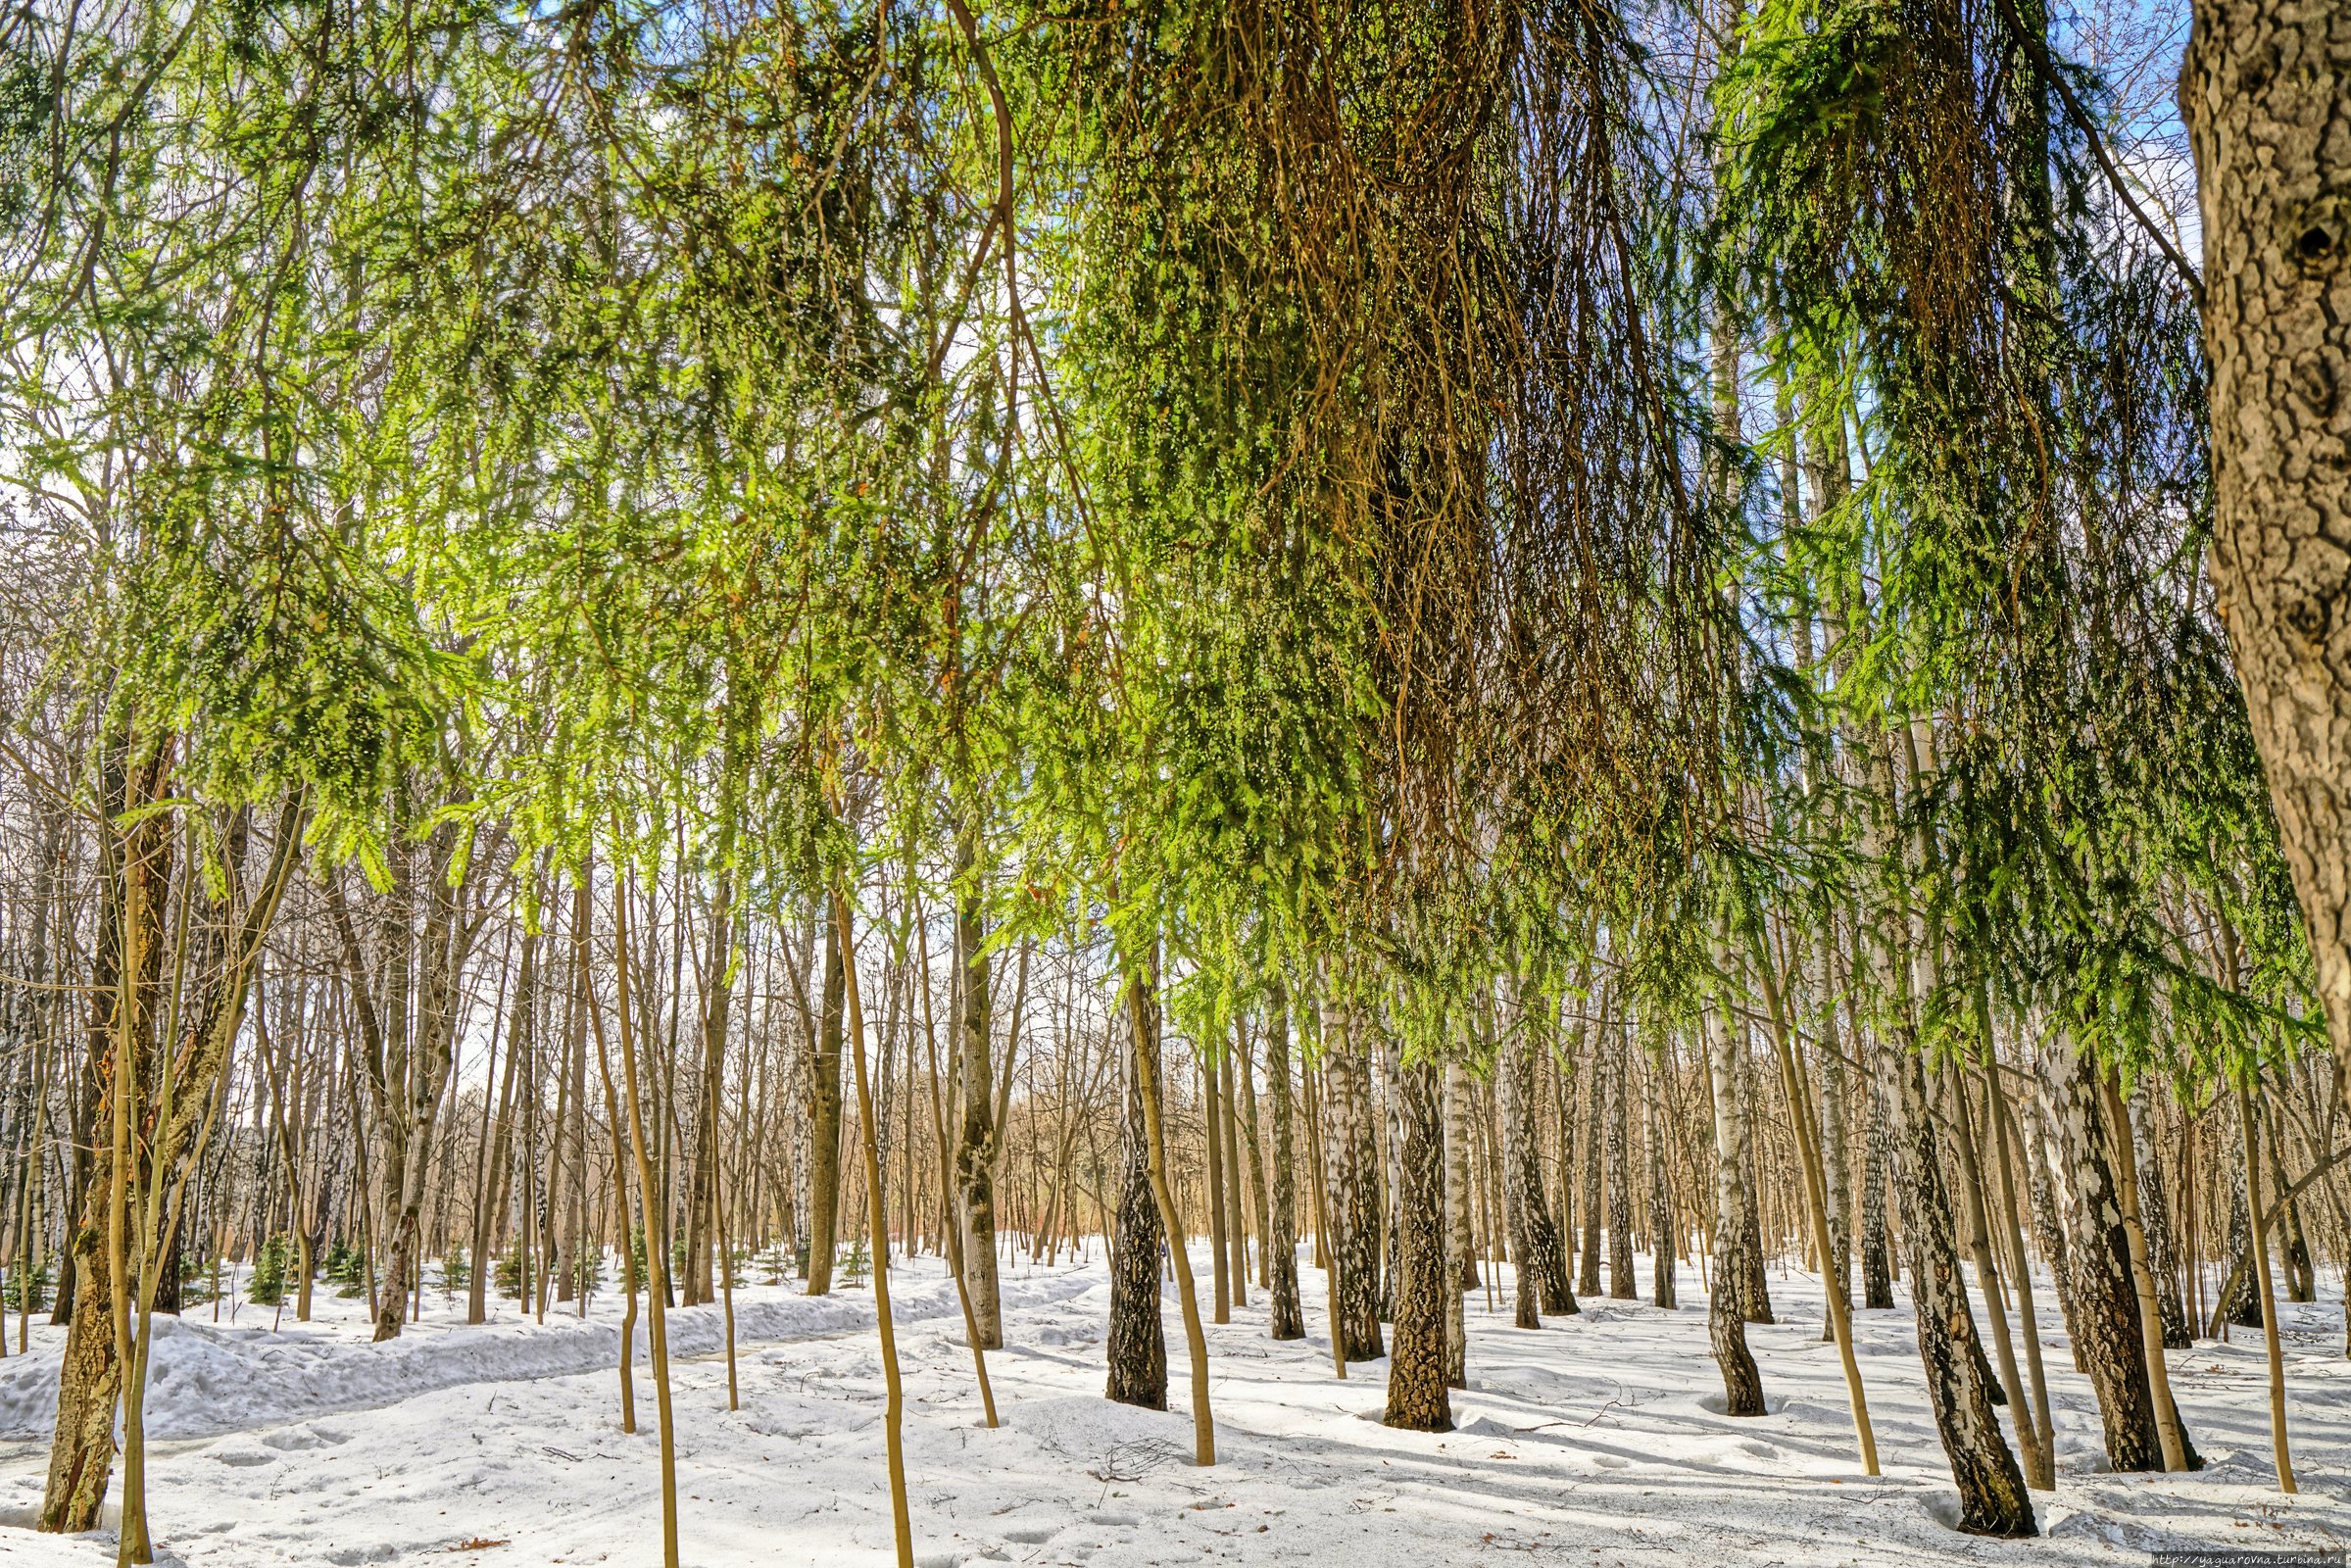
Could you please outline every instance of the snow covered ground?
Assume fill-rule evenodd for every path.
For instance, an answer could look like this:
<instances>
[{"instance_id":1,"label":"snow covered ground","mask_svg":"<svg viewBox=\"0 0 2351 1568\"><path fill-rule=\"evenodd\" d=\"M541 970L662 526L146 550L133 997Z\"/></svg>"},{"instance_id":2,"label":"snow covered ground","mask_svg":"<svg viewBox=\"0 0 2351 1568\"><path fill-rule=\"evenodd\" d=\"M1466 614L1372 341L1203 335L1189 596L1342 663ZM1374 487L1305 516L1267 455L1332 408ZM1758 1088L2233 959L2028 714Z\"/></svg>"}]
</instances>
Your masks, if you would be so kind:
<instances>
[{"instance_id":1,"label":"snow covered ground","mask_svg":"<svg viewBox=\"0 0 2351 1568\"><path fill-rule=\"evenodd\" d=\"M1506 1298L1470 1295L1470 1391L1455 1395L1452 1435L1396 1433L1378 1425L1385 1362L1331 1378L1320 1275L1301 1269L1310 1340L1279 1346L1265 1339L1262 1295L1208 1333L1220 1464L1193 1468L1183 1341L1172 1289L1166 1298L1173 1412L1141 1412L1101 1398L1107 1280L1099 1251L1083 1266L1006 1272L1005 1349L989 1358L1002 1428L985 1430L953 1289L930 1258L895 1270L916 1559L925 1565L1245 1562L1636 1565L1981 1563L2139 1564L2157 1547L2340 1547L2351 1544L2351 1363L2343 1359L2340 1296L2287 1310L2287 1371L2301 1496L2274 1490L2259 1335L2173 1355L2174 1388L2210 1467L2188 1478L2106 1475L2090 1391L2044 1314L2062 1475L2054 1496L2037 1495L2044 1540L1992 1544L1949 1531L1950 1479L1925 1406L1907 1310L1856 1314L1885 1477L1860 1475L1835 1348L1820 1342L1821 1295L1805 1275L1773 1277L1780 1325L1749 1329L1775 1413L1745 1422L1722 1418L1698 1282L1685 1268L1681 1311L1600 1299L1538 1332L1512 1329ZM195 1568L370 1563L658 1564L661 1544L653 1384L639 1367L637 1435L618 1430L614 1298L607 1292L590 1320L520 1321L510 1301L489 1326L463 1328L461 1303L428 1292L426 1319L392 1346L367 1346L361 1306L320 1292L312 1325L245 1303L216 1326L207 1307L158 1329L150 1410L152 1524L163 1557ZM671 1312L684 1560L699 1566L888 1562L891 1548L878 1350L864 1289L815 1302L772 1287L738 1291L742 1409L728 1412L716 1308ZM0 1362L0 1568L112 1563L111 1534L60 1540L33 1535L61 1333L36 1329L32 1355Z\"/></svg>"}]
</instances>

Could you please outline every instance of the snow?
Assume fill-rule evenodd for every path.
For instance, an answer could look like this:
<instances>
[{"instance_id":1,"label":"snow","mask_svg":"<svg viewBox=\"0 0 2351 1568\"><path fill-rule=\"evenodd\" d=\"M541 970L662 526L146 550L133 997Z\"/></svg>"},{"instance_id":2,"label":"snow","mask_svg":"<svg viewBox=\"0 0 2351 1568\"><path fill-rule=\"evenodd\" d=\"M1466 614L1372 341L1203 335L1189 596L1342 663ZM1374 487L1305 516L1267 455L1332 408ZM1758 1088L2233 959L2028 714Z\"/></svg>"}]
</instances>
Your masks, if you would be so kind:
<instances>
[{"instance_id":1,"label":"snow","mask_svg":"<svg viewBox=\"0 0 2351 1568\"><path fill-rule=\"evenodd\" d=\"M1265 1339L1263 1294L1208 1334L1220 1464L1192 1467L1185 1352L1172 1288L1166 1298L1172 1412L1144 1412L1101 1398L1108 1281L1098 1250L1082 1265L1005 1269L1005 1348L988 1357L1003 1427L985 1430L954 1291L934 1259L901 1262L892 1275L906 1391L906 1460L918 1563L1130 1565L1211 1561L1447 1564L1527 1561L1604 1567L1915 1562L2137 1564L2154 1548L2343 1547L2351 1538L2351 1365L2342 1355L2340 1297L2283 1310L2299 1497L2274 1489L2259 1334L2172 1355L2173 1385L2209 1468L2191 1477L2106 1474L2094 1402L2050 1312L2042 1324L2062 1469L2055 1494L2035 1494L2045 1539L1997 1544L1953 1533L1950 1476L1927 1412L1907 1309L1856 1313L1860 1354L1886 1475L1860 1474L1835 1348L1822 1343L1818 1283L1796 1272L1772 1280L1779 1324L1749 1328L1773 1412L1747 1421L1723 1417L1695 1272L1685 1267L1681 1311L1602 1299L1537 1332L1512 1329L1506 1295L1468 1297L1471 1389L1455 1394L1453 1434L1396 1433L1380 1425L1384 1362L1332 1379L1319 1273L1300 1268L1310 1339L1279 1346ZM502 1300L490 1325L463 1327L461 1304L428 1291L426 1319L390 1346L368 1346L364 1310L321 1290L311 1325L249 1304L158 1327L150 1401L150 1517L163 1559L197 1568L466 1561L488 1564L658 1564L661 1531L653 1391L639 1326L636 1435L619 1432L614 1367L618 1303L608 1290L591 1318L529 1323ZM717 1309L671 1311L683 1558L698 1565L890 1562L879 1356L865 1289L812 1301L779 1287L738 1290L742 1409L728 1411ZM32 1355L0 1362L0 1521L28 1522L39 1494L61 1332L36 1327ZM62 1539L0 1527L0 1568L111 1563L111 1535Z\"/></svg>"}]
</instances>

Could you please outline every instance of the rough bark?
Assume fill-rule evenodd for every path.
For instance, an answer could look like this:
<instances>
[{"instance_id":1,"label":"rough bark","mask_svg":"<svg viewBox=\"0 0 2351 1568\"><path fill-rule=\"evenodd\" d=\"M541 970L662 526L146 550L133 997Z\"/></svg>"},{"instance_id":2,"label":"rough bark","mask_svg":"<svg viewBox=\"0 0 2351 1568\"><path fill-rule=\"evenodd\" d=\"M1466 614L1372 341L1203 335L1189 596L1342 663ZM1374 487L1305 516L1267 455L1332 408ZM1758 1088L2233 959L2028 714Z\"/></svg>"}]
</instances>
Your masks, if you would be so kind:
<instances>
[{"instance_id":1,"label":"rough bark","mask_svg":"<svg viewBox=\"0 0 2351 1568\"><path fill-rule=\"evenodd\" d=\"M1737 1190L1739 1241L1733 1282L1741 1314L1748 1323L1768 1325L1776 1322L1769 1299L1761 1234L1754 1143L1754 1095L1752 1061L1743 1027L1731 1029L1730 1099L1734 1157L1742 1177Z\"/></svg>"},{"instance_id":2,"label":"rough bark","mask_svg":"<svg viewBox=\"0 0 2351 1568\"><path fill-rule=\"evenodd\" d=\"M1601 1291L1600 1266L1603 1220L1602 1198L1606 1074L1603 1057L1608 1025L1604 1011L1600 1020L1584 1032L1587 1046L1582 1061L1584 1110L1579 1167L1580 1189L1578 1200L1582 1230L1575 1290L1584 1296L1597 1296Z\"/></svg>"},{"instance_id":3,"label":"rough bark","mask_svg":"<svg viewBox=\"0 0 2351 1568\"><path fill-rule=\"evenodd\" d=\"M2116 1472L2160 1471L2163 1467L2126 1231L2095 1087L2066 1041L2054 1038L2042 1051L2040 1067L2067 1177L2069 1280L2074 1297L2071 1327L2082 1362L2097 1393L2109 1463Z\"/></svg>"},{"instance_id":4,"label":"rough bark","mask_svg":"<svg viewBox=\"0 0 2351 1568\"><path fill-rule=\"evenodd\" d=\"M1341 1316L1340 1334L1347 1361L1378 1359L1385 1353L1380 1325L1380 1223L1378 1152L1370 1097L1367 1054L1356 1038L1347 1007L1327 1002L1321 1014L1331 1138L1334 1224Z\"/></svg>"},{"instance_id":5,"label":"rough bark","mask_svg":"<svg viewBox=\"0 0 2351 1568\"><path fill-rule=\"evenodd\" d=\"M1003 1348L1001 1298L997 1266L994 1176L999 1131L995 1120L996 1089L993 1073L990 976L973 834L967 831L958 839L955 931L959 979L957 1020L962 1069L961 1115L954 1168L959 1200L964 1282L983 1350Z\"/></svg>"},{"instance_id":6,"label":"rough bark","mask_svg":"<svg viewBox=\"0 0 2351 1568\"><path fill-rule=\"evenodd\" d=\"M1479 1283L1470 1221L1471 1176L1469 1163L1470 1142L1467 1111L1470 1095L1468 1080L1457 1062L1446 1062L1440 1079L1443 1174L1445 1276L1449 1287L1445 1294L1445 1376L1447 1387L1466 1388L1466 1330L1462 1294Z\"/></svg>"},{"instance_id":7,"label":"rough bark","mask_svg":"<svg viewBox=\"0 0 2351 1568\"><path fill-rule=\"evenodd\" d=\"M1864 1087L1863 1100L1869 1110L1865 1146L1861 1206L1861 1266L1864 1308L1888 1310L1895 1306L1886 1202L1887 1168L1891 1151L1890 1124L1882 1093L1872 1084Z\"/></svg>"},{"instance_id":8,"label":"rough bark","mask_svg":"<svg viewBox=\"0 0 2351 1568\"><path fill-rule=\"evenodd\" d=\"M1269 1333L1276 1341L1301 1339L1305 1335L1297 1265L1296 1154L1290 1058L1289 1007L1286 995L1277 992L1269 1010L1265 1072L1271 1110L1270 1195L1264 1248L1270 1274Z\"/></svg>"},{"instance_id":9,"label":"rough bark","mask_svg":"<svg viewBox=\"0 0 2351 1568\"><path fill-rule=\"evenodd\" d=\"M1630 1153L1630 1062L1622 1021L1608 1039L1607 1202L1609 1296L1616 1299L1637 1299L1639 1295L1632 1254Z\"/></svg>"},{"instance_id":10,"label":"rough bark","mask_svg":"<svg viewBox=\"0 0 2351 1568\"><path fill-rule=\"evenodd\" d=\"M1846 1070L1837 1029L1832 939L1815 944L1814 973L1820 1006L1816 1024L1819 1030L1821 1159L1831 1255L1824 1263L1829 1288L1850 1312L1852 1266L1852 1229ZM1824 1323L1824 1341L1833 1334L1833 1321Z\"/></svg>"},{"instance_id":11,"label":"rough bark","mask_svg":"<svg viewBox=\"0 0 2351 1568\"><path fill-rule=\"evenodd\" d=\"M2198 173L2214 492L2211 568L2309 939L2316 983L2338 1061L2351 1077L2351 464L2343 460L2351 429L2351 70L2345 67L2345 20L2340 0L2196 0L2180 90Z\"/></svg>"},{"instance_id":12,"label":"rough bark","mask_svg":"<svg viewBox=\"0 0 2351 1568\"><path fill-rule=\"evenodd\" d=\"M840 1213L840 1165L843 1102L842 1084L845 978L837 943L824 943L819 1015L810 1043L807 1162L808 1257L806 1295L819 1297L830 1294Z\"/></svg>"},{"instance_id":13,"label":"rough bark","mask_svg":"<svg viewBox=\"0 0 2351 1568\"><path fill-rule=\"evenodd\" d=\"M1880 1070L1888 1079L1900 1119L1899 1182L1904 1237L1908 1241L1918 1341L1939 1438L1951 1465L1961 1503L1960 1528L1970 1533L2008 1538L2036 1536L2037 1527L2020 1467L1999 1427L1962 1274L1951 1208L1938 1157L1939 1137L1920 1057L1909 1050L1885 1051Z\"/></svg>"},{"instance_id":14,"label":"rough bark","mask_svg":"<svg viewBox=\"0 0 2351 1568\"><path fill-rule=\"evenodd\" d=\"M1458 1298L1446 1251L1444 1221L1445 1191L1443 1115L1437 1068L1425 1062L1398 1070L1390 1081L1402 1131L1401 1183L1396 1204L1399 1233L1397 1303L1383 1420L1387 1426L1434 1433L1453 1430L1445 1369L1446 1298Z\"/></svg>"},{"instance_id":15,"label":"rough bark","mask_svg":"<svg viewBox=\"0 0 2351 1568\"><path fill-rule=\"evenodd\" d=\"M2138 1204L2155 1280L2164 1346L2172 1349L2189 1348L2192 1343L2181 1299L2181 1282L2159 1144L2156 1134L2149 1080L2141 1078L2127 1102L2137 1174Z\"/></svg>"},{"instance_id":16,"label":"rough bark","mask_svg":"<svg viewBox=\"0 0 2351 1568\"><path fill-rule=\"evenodd\" d=\"M1650 1192L1650 1226L1652 1245L1653 1303L1660 1308L1671 1309L1678 1307L1676 1273L1677 1228L1669 1186L1665 1149L1665 1122L1656 1097L1651 1096L1645 1106Z\"/></svg>"},{"instance_id":17,"label":"rough bark","mask_svg":"<svg viewBox=\"0 0 2351 1568\"><path fill-rule=\"evenodd\" d=\"M1570 1286L1564 1241L1545 1199L1542 1179L1533 1047L1515 980L1505 981L1503 1028L1500 1039L1496 1085L1505 1182L1513 1230L1510 1238L1517 1274L1520 1327L1534 1327L1538 1300L1543 1313L1571 1314L1579 1309Z\"/></svg>"},{"instance_id":18,"label":"rough bark","mask_svg":"<svg viewBox=\"0 0 2351 1568\"><path fill-rule=\"evenodd\" d=\"M733 987L725 982L734 933L733 879L723 860L731 852L731 830L721 838L721 863L712 899L701 995L699 1088L689 1181L685 1263L679 1287L683 1305L701 1305L714 1298L723 1065Z\"/></svg>"},{"instance_id":19,"label":"rough bark","mask_svg":"<svg viewBox=\"0 0 2351 1568\"><path fill-rule=\"evenodd\" d=\"M1108 1365L1107 1398L1160 1411L1166 1409L1167 1359L1160 1306L1160 1260L1166 1237L1150 1178L1148 1126L1137 1062L1148 1062L1155 1072L1158 1054L1155 1049L1135 1050L1133 1019L1140 1016L1147 1030L1158 1028L1157 1003L1151 987L1138 976L1127 983L1143 994L1120 1007L1117 1027L1126 1038L1123 1136L1120 1153L1120 1181L1110 1257L1111 1298L1106 1346Z\"/></svg>"},{"instance_id":20,"label":"rough bark","mask_svg":"<svg viewBox=\"0 0 2351 1568\"><path fill-rule=\"evenodd\" d=\"M1719 1007L1709 1007L1704 1021L1708 1071L1714 1089L1713 1186L1715 1244L1713 1287L1709 1294L1709 1328L1712 1350L1725 1384L1726 1415L1758 1416L1766 1413L1759 1372L1745 1339L1745 1318L1739 1307L1738 1283L1741 1241L1739 1194L1746 1178L1736 1157L1737 1140L1732 1121L1733 1028Z\"/></svg>"}]
</instances>

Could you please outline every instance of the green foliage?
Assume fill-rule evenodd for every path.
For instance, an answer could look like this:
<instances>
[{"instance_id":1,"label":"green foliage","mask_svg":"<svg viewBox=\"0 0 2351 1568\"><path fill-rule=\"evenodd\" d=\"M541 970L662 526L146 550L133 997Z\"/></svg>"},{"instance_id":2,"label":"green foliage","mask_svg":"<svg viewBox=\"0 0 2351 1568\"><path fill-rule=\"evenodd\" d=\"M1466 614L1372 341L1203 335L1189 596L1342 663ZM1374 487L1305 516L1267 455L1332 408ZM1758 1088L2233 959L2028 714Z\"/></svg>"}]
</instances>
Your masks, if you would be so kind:
<instances>
[{"instance_id":1,"label":"green foliage","mask_svg":"<svg viewBox=\"0 0 2351 1568\"><path fill-rule=\"evenodd\" d=\"M336 1287L337 1298L347 1299L360 1298L366 1294L365 1259L360 1250L338 1239L330 1246L322 1262L321 1273L323 1278Z\"/></svg>"},{"instance_id":2,"label":"green foliage","mask_svg":"<svg viewBox=\"0 0 2351 1568\"><path fill-rule=\"evenodd\" d=\"M291 1240L281 1233L266 1239L257 1251L247 1282L247 1298L258 1305L276 1306L282 1303L289 1282L293 1256Z\"/></svg>"},{"instance_id":3,"label":"green foliage","mask_svg":"<svg viewBox=\"0 0 2351 1568\"><path fill-rule=\"evenodd\" d=\"M0 1278L0 1306L11 1312L26 1309L26 1271L21 1266L8 1268ZM40 1310L52 1304L51 1290L54 1282L49 1261L45 1257L37 1267L29 1270L29 1310Z\"/></svg>"}]
</instances>

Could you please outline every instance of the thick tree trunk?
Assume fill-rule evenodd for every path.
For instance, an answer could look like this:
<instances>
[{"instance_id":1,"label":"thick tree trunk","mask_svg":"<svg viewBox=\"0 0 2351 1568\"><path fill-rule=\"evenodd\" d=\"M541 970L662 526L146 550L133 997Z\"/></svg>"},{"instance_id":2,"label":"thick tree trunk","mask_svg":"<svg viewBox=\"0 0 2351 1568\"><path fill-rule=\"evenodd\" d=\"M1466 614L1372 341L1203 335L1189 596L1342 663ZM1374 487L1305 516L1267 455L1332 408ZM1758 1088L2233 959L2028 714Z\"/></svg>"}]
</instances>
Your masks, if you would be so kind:
<instances>
[{"instance_id":1,"label":"thick tree trunk","mask_svg":"<svg viewBox=\"0 0 2351 1568\"><path fill-rule=\"evenodd\" d=\"M2041 1071L2066 1167L2071 1225L2067 1245L2074 1308L2071 1325L2080 1358L2097 1393L2109 1463L2117 1472L2161 1471L2163 1460L2149 1382L2128 1239L2095 1087L2064 1039L2055 1037L2042 1051Z\"/></svg>"},{"instance_id":2,"label":"thick tree trunk","mask_svg":"<svg viewBox=\"0 0 2351 1568\"><path fill-rule=\"evenodd\" d=\"M1903 1230L1909 1249L1918 1342L1939 1437L1951 1464L1961 1505L1960 1528L1970 1533L2008 1538L2035 1536L2037 1529L2023 1475L1999 1426L1960 1265L1951 1211L1939 1162L1939 1136L1920 1057L1908 1049L1884 1052L1881 1070L1889 1079L1901 1125L1899 1187L1903 1201Z\"/></svg>"},{"instance_id":3,"label":"thick tree trunk","mask_svg":"<svg viewBox=\"0 0 2351 1568\"><path fill-rule=\"evenodd\" d=\"M1445 1369L1446 1298L1458 1298L1445 1238L1445 1184L1443 1116L1437 1068L1425 1062L1396 1072L1389 1082L1402 1127L1401 1178L1396 1203L1400 1235L1397 1300L1384 1422L1391 1427L1433 1432L1453 1430Z\"/></svg>"},{"instance_id":4,"label":"thick tree trunk","mask_svg":"<svg viewBox=\"0 0 2351 1568\"><path fill-rule=\"evenodd\" d=\"M1119 1007L1120 1021L1114 1026L1126 1037L1127 1049L1122 1053L1125 1107L1114 1232L1110 1248L1111 1295L1107 1341L1108 1380L1106 1394L1110 1399L1156 1410L1166 1410L1167 1359L1160 1306L1160 1261L1166 1236L1150 1180L1148 1125L1137 1063L1148 1063L1155 1070L1157 1051L1135 1049L1133 1020L1140 1016L1146 1029L1157 1028L1157 1001L1142 978L1133 976L1126 984L1144 993Z\"/></svg>"},{"instance_id":5,"label":"thick tree trunk","mask_svg":"<svg viewBox=\"0 0 2351 1568\"><path fill-rule=\"evenodd\" d=\"M2344 68L2340 0L2196 0L2180 91L2198 172L2214 490L2212 570L2308 934L2319 995L2339 1064L2351 1078L2351 466L2342 461L2351 426L2351 71Z\"/></svg>"},{"instance_id":6,"label":"thick tree trunk","mask_svg":"<svg viewBox=\"0 0 2351 1568\"><path fill-rule=\"evenodd\" d=\"M1380 1324L1380 1223L1378 1147L1370 1099L1368 1059L1363 1043L1357 1041L1347 1006L1326 1002L1322 1008L1323 1050L1333 1167L1335 1248L1341 1316L1340 1337L1347 1361L1374 1360L1385 1354Z\"/></svg>"},{"instance_id":7,"label":"thick tree trunk","mask_svg":"<svg viewBox=\"0 0 2351 1568\"><path fill-rule=\"evenodd\" d=\"M1296 1149L1290 1059L1290 1021L1287 996L1277 991L1269 1009L1265 1073L1271 1107L1270 1198L1264 1247L1270 1277L1269 1333L1276 1341L1301 1339L1305 1335L1297 1265Z\"/></svg>"}]
</instances>

